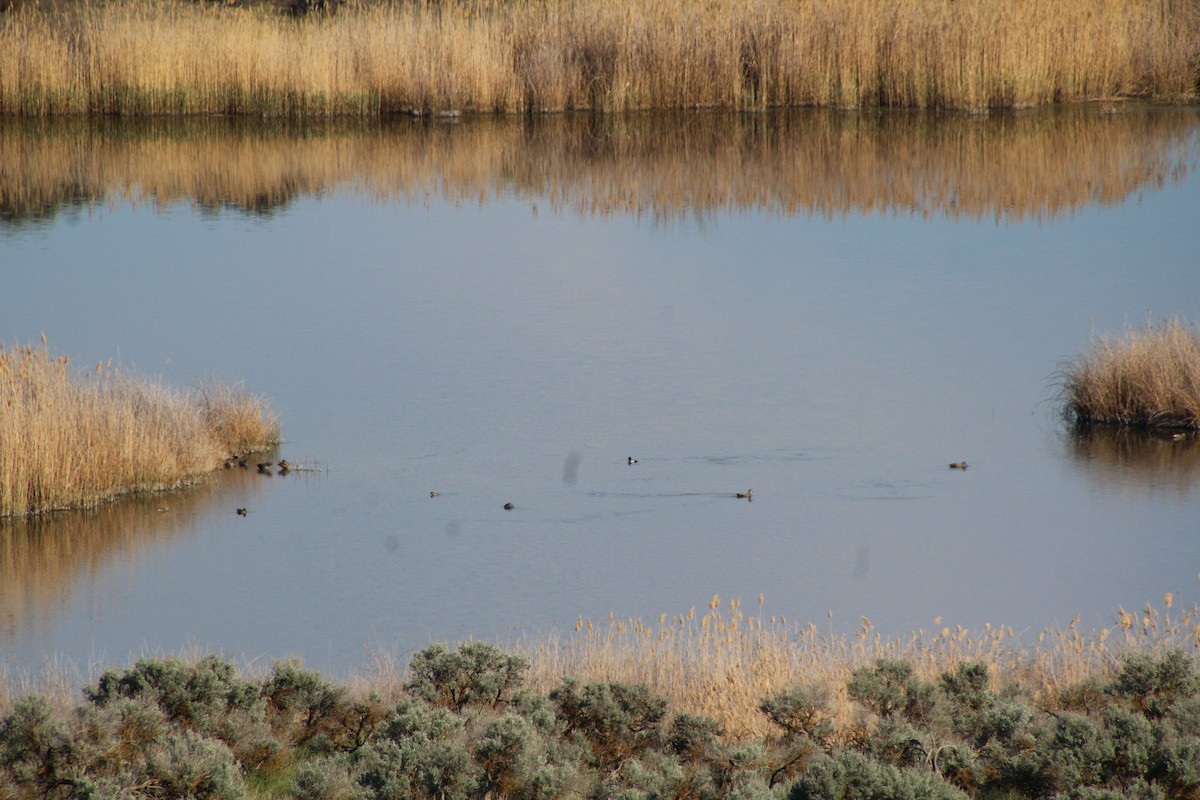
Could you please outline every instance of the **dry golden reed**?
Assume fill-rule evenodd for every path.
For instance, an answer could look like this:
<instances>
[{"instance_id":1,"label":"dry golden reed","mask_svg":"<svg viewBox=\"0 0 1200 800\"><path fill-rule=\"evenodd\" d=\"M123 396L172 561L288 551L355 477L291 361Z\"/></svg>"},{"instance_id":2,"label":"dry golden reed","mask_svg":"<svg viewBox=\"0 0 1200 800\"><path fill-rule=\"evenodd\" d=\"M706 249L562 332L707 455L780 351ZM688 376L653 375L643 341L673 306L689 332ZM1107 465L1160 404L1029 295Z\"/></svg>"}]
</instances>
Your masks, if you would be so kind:
<instances>
[{"instance_id":1,"label":"dry golden reed","mask_svg":"<svg viewBox=\"0 0 1200 800\"><path fill-rule=\"evenodd\" d=\"M1200 157L1200 110L1156 109L1105 115L1082 105L992 117L926 112L851 112L805 109L749 114L704 111L596 117L580 114L472 120L469 124L327 120L267 124L240 118L70 119L0 119L0 226L36 225L60 211L101 204L194 204L207 211L231 207L263 216L301 197L347 190L380 202L426 202L433 198L480 205L496 197L517 198L536 208L590 215L628 214L663 221L699 215L748 212L832 217L861 212L1004 219L1049 218L1069 214L1090 204L1119 203L1133 193L1180 180Z\"/></svg>"},{"instance_id":2,"label":"dry golden reed","mask_svg":"<svg viewBox=\"0 0 1200 800\"><path fill-rule=\"evenodd\" d=\"M839 729L852 725L853 707L844 688L853 671L880 658L901 659L913 665L915 676L929 681L965 661L987 664L996 687L1016 680L1031 688L1040 703L1053 708L1060 691L1088 677L1107 677L1115 674L1121 653L1136 652L1162 653L1176 647L1195 655L1200 649L1200 609L1173 610L1173 595L1167 594L1161 609L1149 604L1138 614L1118 609L1114 626L1084 633L1074 620L1064 629L1047 629L1030 641L1006 626L985 626L981 632L946 626L937 618L934 629L892 638L882 636L864 616L857 631L848 635L822 630L816 625L763 614L761 595L756 613L745 614L738 599L725 603L715 596L706 612L660 616L656 624L611 617L598 623L580 618L574 636L534 638L515 644L512 649L532 661L531 683L538 691L548 691L569 675L585 681L620 681L644 683L669 700L672 710L713 716L734 738L760 738L771 734L771 724L757 707L769 695L804 683L826 688Z\"/></svg>"},{"instance_id":3,"label":"dry golden reed","mask_svg":"<svg viewBox=\"0 0 1200 800\"><path fill-rule=\"evenodd\" d=\"M268 447L278 441L278 423L262 401L215 382L198 392L184 392L107 363L82 372L72 369L67 356L53 355L43 344L0 346L0 517L36 514L58 509L93 506L126 493L179 487L217 468L230 454Z\"/></svg>"},{"instance_id":4,"label":"dry golden reed","mask_svg":"<svg viewBox=\"0 0 1200 800\"><path fill-rule=\"evenodd\" d=\"M1148 323L1141 329L1127 329L1121 337L1096 337L1088 352L1066 366L1063 378L1063 393L1071 414L1079 421L1127 426L1200 428L1200 328L1174 317L1160 324Z\"/></svg>"},{"instance_id":5,"label":"dry golden reed","mask_svg":"<svg viewBox=\"0 0 1200 800\"><path fill-rule=\"evenodd\" d=\"M1200 74L1200 7L1189 0L790 0L464 0L352 4L336 14L291 18L235 4L129 1L98 4L82 3L53 11L19 9L0 16L0 113L352 115L648 109L714 107L744 109L809 105L852 107L891 106L980 110L1126 96L1186 101L1196 96Z\"/></svg>"},{"instance_id":6,"label":"dry golden reed","mask_svg":"<svg viewBox=\"0 0 1200 800\"><path fill-rule=\"evenodd\" d=\"M1050 628L1029 638L1004 625L972 631L934 619L934 628L891 638L882 636L865 617L851 635L821 630L815 625L764 613L761 595L756 613L745 614L740 600L725 602L715 596L707 611L662 616L651 625L635 619L578 620L574 635L547 634L510 642L506 649L532 662L527 684L540 693L550 692L568 675L586 682L642 682L668 701L670 711L712 715L733 739L760 739L776 733L758 705L771 694L803 684L828 689L833 722L844 731L859 723L845 687L854 670L886 657L910 662L918 679L931 680L965 662L986 664L995 689L1018 681L1031 691L1039 708L1058 708L1060 692L1088 678L1111 679L1119 672L1121 656L1139 652L1158 656L1180 649L1195 659L1200 651L1200 607L1176 609L1173 593L1166 593L1160 606L1149 603L1136 612L1118 608L1112 626L1083 632L1075 619L1065 628ZM96 679L100 664L81 666L58 660L36 670L13 672L0 663L0 717L9 712L15 699L29 692L43 693L65 708L75 703L79 684ZM399 701L412 677L403 659L391 651L377 650L366 668L349 676L349 687L357 695L375 694L388 704ZM194 650L181 656L194 661L204 654Z\"/></svg>"}]
</instances>

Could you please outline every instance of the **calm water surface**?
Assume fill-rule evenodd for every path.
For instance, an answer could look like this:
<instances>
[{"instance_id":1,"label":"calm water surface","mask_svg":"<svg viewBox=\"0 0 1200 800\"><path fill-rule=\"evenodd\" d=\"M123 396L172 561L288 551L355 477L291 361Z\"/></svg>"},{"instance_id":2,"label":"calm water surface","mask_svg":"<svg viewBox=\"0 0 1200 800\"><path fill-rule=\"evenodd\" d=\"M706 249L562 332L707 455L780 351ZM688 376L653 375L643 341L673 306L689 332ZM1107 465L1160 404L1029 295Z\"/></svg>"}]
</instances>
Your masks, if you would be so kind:
<instances>
[{"instance_id":1,"label":"calm water surface","mask_svg":"<svg viewBox=\"0 0 1200 800\"><path fill-rule=\"evenodd\" d=\"M944 624L1005 624L1030 633L1080 617L1090 627L1171 591L1186 605L1200 600L1200 442L1071 435L1057 414L1054 373L1095 335L1173 315L1200 319L1200 110L1140 109L1106 116L1082 110L987 119L804 113L765 117L649 117L268 129L225 120L132 127L6 123L0 136L0 337L11 343L39 339L83 366L110 358L172 384L192 385L213 374L270 398L286 438L278 455L317 469L269 478L233 470L194 490L0 528L0 663L26 670L57 656L86 666L195 647L247 659L301 655L310 666L338 674L364 665L373 646L406 654L432 641L572 630L576 619L686 612L713 597L765 599L765 611L855 629L862 614L887 636Z\"/></svg>"}]
</instances>

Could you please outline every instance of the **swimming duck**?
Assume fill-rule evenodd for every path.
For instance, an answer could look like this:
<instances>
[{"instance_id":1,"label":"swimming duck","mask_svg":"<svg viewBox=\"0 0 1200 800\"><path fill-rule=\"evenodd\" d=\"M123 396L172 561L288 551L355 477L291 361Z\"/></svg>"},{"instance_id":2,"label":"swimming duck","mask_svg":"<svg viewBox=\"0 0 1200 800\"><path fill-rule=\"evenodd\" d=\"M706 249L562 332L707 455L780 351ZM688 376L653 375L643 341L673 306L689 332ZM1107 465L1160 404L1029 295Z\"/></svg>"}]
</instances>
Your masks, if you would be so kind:
<instances>
[{"instance_id":1,"label":"swimming duck","mask_svg":"<svg viewBox=\"0 0 1200 800\"><path fill-rule=\"evenodd\" d=\"M292 466L288 460L285 459L278 462L277 467L278 465L283 473L289 472Z\"/></svg>"},{"instance_id":2,"label":"swimming duck","mask_svg":"<svg viewBox=\"0 0 1200 800\"><path fill-rule=\"evenodd\" d=\"M246 516L248 512L247 508L238 508L236 511L237 515L244 516Z\"/></svg>"},{"instance_id":3,"label":"swimming duck","mask_svg":"<svg viewBox=\"0 0 1200 800\"><path fill-rule=\"evenodd\" d=\"M503 508L506 510L512 510L515 506L510 502L504 504Z\"/></svg>"},{"instance_id":4,"label":"swimming duck","mask_svg":"<svg viewBox=\"0 0 1200 800\"><path fill-rule=\"evenodd\" d=\"M431 491L430 493L430 497L433 498L438 497L440 493L436 491Z\"/></svg>"},{"instance_id":5,"label":"swimming duck","mask_svg":"<svg viewBox=\"0 0 1200 800\"><path fill-rule=\"evenodd\" d=\"M949 463L949 468L954 469L966 470L968 467L967 461L962 461L960 462Z\"/></svg>"},{"instance_id":6,"label":"swimming duck","mask_svg":"<svg viewBox=\"0 0 1200 800\"><path fill-rule=\"evenodd\" d=\"M266 474L270 474L271 470L272 464L268 462L257 463L258 472Z\"/></svg>"},{"instance_id":7,"label":"swimming duck","mask_svg":"<svg viewBox=\"0 0 1200 800\"><path fill-rule=\"evenodd\" d=\"M627 464L632 465L638 463L638 461L630 456L627 460Z\"/></svg>"},{"instance_id":8,"label":"swimming duck","mask_svg":"<svg viewBox=\"0 0 1200 800\"><path fill-rule=\"evenodd\" d=\"M735 494L736 498L743 499L752 499L752 489L748 489L744 492L739 492Z\"/></svg>"}]
</instances>

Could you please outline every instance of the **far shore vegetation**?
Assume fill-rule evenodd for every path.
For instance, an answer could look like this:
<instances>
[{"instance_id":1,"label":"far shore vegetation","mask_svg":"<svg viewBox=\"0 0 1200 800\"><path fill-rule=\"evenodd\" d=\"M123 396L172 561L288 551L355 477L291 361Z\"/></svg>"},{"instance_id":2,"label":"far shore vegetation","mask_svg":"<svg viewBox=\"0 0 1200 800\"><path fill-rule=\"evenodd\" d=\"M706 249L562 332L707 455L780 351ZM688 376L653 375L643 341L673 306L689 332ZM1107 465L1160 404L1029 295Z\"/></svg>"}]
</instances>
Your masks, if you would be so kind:
<instances>
[{"instance_id":1,"label":"far shore vegetation","mask_svg":"<svg viewBox=\"0 0 1200 800\"><path fill-rule=\"evenodd\" d=\"M1173 317L1162 323L1148 323L1141 329L1127 329L1121 337L1096 337L1087 352L1068 364L1063 371L1063 392L1069 413L1078 423L1150 428L1200 429L1200 327Z\"/></svg>"},{"instance_id":2,"label":"far shore vegetation","mask_svg":"<svg viewBox=\"0 0 1200 800\"><path fill-rule=\"evenodd\" d=\"M100 667L85 679L52 669L39 676L0 674L0 797L13 800L88 798L294 798L298 800L618 800L1014 800L1028 798L1095 800L1196 798L1200 792L1200 609L1179 610L1168 593L1160 606L1118 612L1111 628L1083 633L1073 624L1026 641L1004 626L974 632L942 625L889 641L866 621L848 636L764 614L715 597L707 611L661 617L656 624L611 618L603 623L579 622L575 633L502 647L477 641L427 646L404 663L382 655L369 671L339 685L290 657L253 670L216 655L147 657L125 668Z\"/></svg>"},{"instance_id":3,"label":"far shore vegetation","mask_svg":"<svg viewBox=\"0 0 1200 800\"><path fill-rule=\"evenodd\" d=\"M278 443L278 422L263 400L215 379L194 390L176 389L107 361L85 370L75 370L68 356L51 353L43 338L41 345L0 346L0 517L24 516L69 508L88 508L126 494L175 488L191 483L223 465L230 456L266 449Z\"/></svg>"},{"instance_id":4,"label":"far shore vegetation","mask_svg":"<svg viewBox=\"0 0 1200 800\"><path fill-rule=\"evenodd\" d=\"M528 113L577 109L607 112L647 109L716 108L749 110L791 106L944 108L977 111L1080 101L1140 98L1164 102L1194 102L1200 89L1200 6L1192 0L899 0L424 0L352 3L292 0L285 13L277 3L116 0L95 2L0 0L0 73L0 113L28 115L73 114L235 114L287 116Z\"/></svg>"}]
</instances>

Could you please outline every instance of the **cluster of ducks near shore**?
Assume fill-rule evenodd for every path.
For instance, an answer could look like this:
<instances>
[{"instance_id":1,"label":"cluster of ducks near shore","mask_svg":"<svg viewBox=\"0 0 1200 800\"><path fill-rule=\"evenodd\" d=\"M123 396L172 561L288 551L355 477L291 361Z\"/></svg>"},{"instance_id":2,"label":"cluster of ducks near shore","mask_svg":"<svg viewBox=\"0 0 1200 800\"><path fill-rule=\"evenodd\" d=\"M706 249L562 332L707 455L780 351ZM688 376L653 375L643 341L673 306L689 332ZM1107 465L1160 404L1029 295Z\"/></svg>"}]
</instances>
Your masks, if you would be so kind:
<instances>
[{"instance_id":1,"label":"cluster of ducks near shore","mask_svg":"<svg viewBox=\"0 0 1200 800\"><path fill-rule=\"evenodd\" d=\"M258 473L272 476L274 467L278 467L278 475L288 475L294 467L288 460L284 459L275 463L269 462L257 462L255 465ZM230 469L237 467L248 470L250 463L246 457L231 455L223 463L224 469ZM248 508L240 507L236 509L237 516L248 516Z\"/></svg>"},{"instance_id":2,"label":"cluster of ducks near shore","mask_svg":"<svg viewBox=\"0 0 1200 800\"><path fill-rule=\"evenodd\" d=\"M284 459L276 463L268 462L260 462L255 465L259 473L268 475L273 474L273 468L278 466L280 475L287 475L294 467L288 460ZM229 469L236 466L247 470L250 464L247 458L236 456L228 456L223 464L224 468Z\"/></svg>"}]
</instances>

